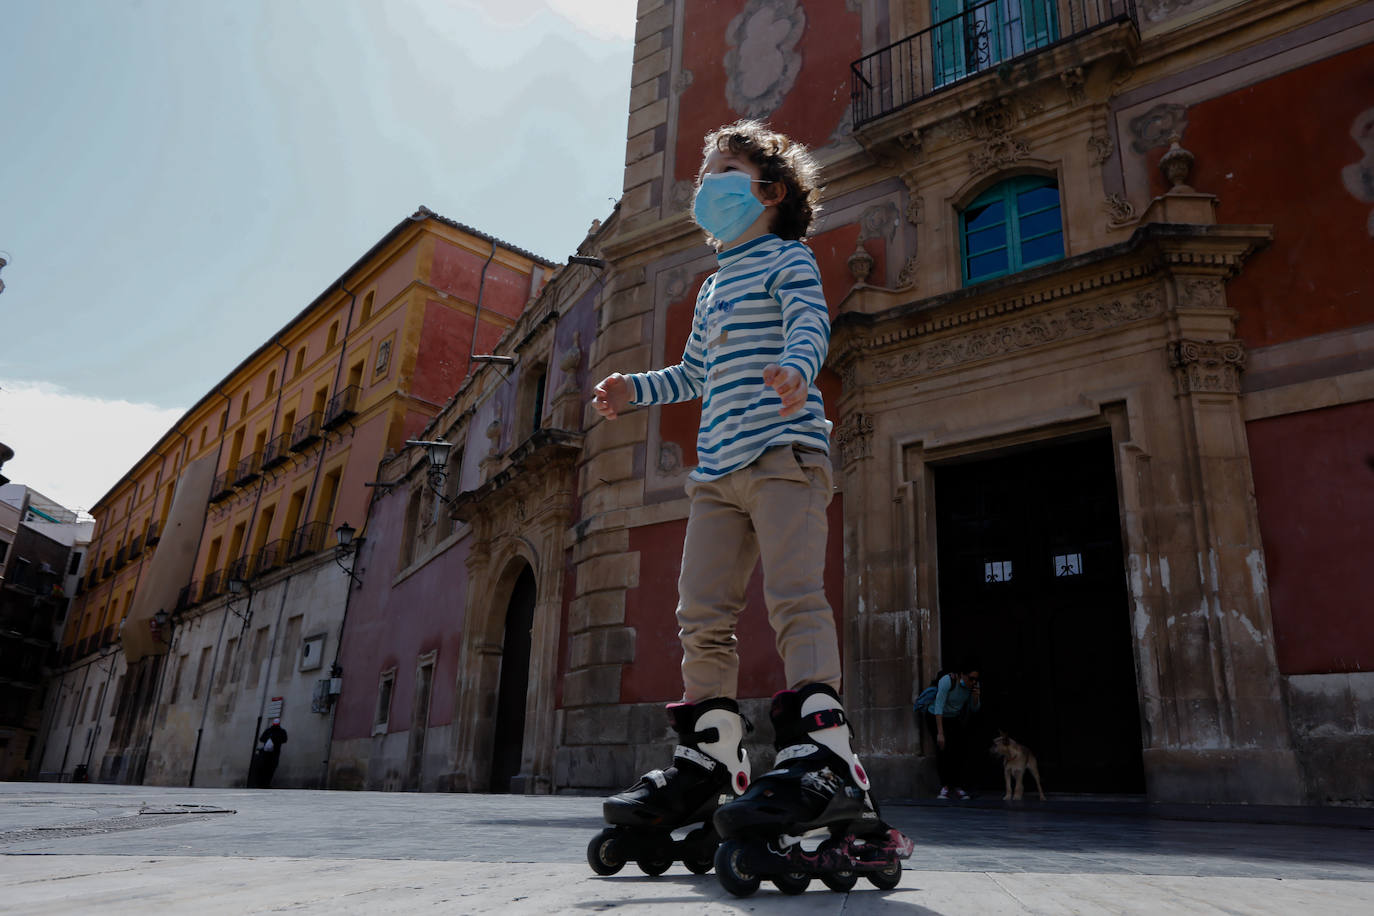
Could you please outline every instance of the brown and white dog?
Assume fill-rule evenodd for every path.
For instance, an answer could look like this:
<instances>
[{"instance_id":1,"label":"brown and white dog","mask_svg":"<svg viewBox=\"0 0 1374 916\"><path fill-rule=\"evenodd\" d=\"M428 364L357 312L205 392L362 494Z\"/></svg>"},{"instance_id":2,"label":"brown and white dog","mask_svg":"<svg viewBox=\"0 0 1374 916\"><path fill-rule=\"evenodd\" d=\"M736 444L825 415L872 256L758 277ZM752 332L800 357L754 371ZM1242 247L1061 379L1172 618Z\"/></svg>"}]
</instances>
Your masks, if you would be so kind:
<instances>
[{"instance_id":1,"label":"brown and white dog","mask_svg":"<svg viewBox=\"0 0 1374 916\"><path fill-rule=\"evenodd\" d=\"M994 739L991 753L1002 758L1005 784L1004 800L1021 800L1023 796L1023 785L1024 775L1027 770L1034 776L1040 800L1046 800L1044 794L1035 756L1030 749L1009 737L1005 731L1001 731L998 737ZM1015 780L1015 790L1013 795L1013 775Z\"/></svg>"}]
</instances>

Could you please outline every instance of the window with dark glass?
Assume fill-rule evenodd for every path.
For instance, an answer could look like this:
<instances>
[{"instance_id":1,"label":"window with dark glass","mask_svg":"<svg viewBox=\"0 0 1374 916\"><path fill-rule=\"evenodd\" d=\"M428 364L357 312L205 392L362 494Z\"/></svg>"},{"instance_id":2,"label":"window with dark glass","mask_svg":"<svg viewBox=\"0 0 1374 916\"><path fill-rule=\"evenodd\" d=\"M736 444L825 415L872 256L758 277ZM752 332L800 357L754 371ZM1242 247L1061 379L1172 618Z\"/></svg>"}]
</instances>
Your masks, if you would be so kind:
<instances>
[{"instance_id":1,"label":"window with dark glass","mask_svg":"<svg viewBox=\"0 0 1374 916\"><path fill-rule=\"evenodd\" d=\"M932 0L932 51L935 86L942 86L1021 55L1050 45L1059 38L1057 0Z\"/></svg>"},{"instance_id":2,"label":"window with dark glass","mask_svg":"<svg viewBox=\"0 0 1374 916\"><path fill-rule=\"evenodd\" d=\"M965 286L1062 258L1064 253L1061 208L1057 184L1054 179L1040 176L1020 176L995 185L972 202L960 215L962 273Z\"/></svg>"}]
</instances>

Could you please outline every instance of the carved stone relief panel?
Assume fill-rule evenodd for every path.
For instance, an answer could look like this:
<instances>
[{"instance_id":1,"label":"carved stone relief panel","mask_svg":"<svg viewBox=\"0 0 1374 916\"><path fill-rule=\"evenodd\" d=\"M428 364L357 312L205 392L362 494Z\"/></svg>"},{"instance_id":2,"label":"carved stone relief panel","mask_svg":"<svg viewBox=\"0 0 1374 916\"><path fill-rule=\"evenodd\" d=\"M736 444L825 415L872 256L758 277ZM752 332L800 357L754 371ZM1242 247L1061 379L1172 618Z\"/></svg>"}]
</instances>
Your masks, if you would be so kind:
<instances>
[{"instance_id":1,"label":"carved stone relief panel","mask_svg":"<svg viewBox=\"0 0 1374 916\"><path fill-rule=\"evenodd\" d=\"M1151 108L1144 113L1130 120L1129 131L1133 138L1132 149L1137 153L1145 153L1152 149L1162 146L1167 146L1174 137L1182 137L1187 127L1187 107L1176 104L1162 103Z\"/></svg>"},{"instance_id":2,"label":"carved stone relief panel","mask_svg":"<svg viewBox=\"0 0 1374 916\"><path fill-rule=\"evenodd\" d=\"M802 66L801 55L796 49L805 27L805 13L795 0L749 0L742 11L731 21L726 31L727 50L724 63L727 76L726 101L733 110L747 117L763 117L773 112L792 88Z\"/></svg>"},{"instance_id":3,"label":"carved stone relief panel","mask_svg":"<svg viewBox=\"0 0 1374 916\"><path fill-rule=\"evenodd\" d=\"M1244 368L1246 356L1243 345L1238 341L1211 342L1185 339L1169 343L1168 348L1169 366L1174 370L1177 393L1181 395L1193 393L1219 393L1238 394L1240 390L1240 375Z\"/></svg>"}]
</instances>

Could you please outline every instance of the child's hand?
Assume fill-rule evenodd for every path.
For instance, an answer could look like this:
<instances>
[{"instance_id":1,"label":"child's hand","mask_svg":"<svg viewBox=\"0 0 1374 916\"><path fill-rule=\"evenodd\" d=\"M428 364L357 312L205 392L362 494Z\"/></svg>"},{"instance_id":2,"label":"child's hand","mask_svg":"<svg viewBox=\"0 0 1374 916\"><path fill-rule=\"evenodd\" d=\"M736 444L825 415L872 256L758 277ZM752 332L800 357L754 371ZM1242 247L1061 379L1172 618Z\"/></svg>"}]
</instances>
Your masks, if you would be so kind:
<instances>
[{"instance_id":1,"label":"child's hand","mask_svg":"<svg viewBox=\"0 0 1374 916\"><path fill-rule=\"evenodd\" d=\"M630 395L630 388L623 375L619 373L614 373L601 381L594 389L595 393L593 405L597 412L609 420L613 420L629 405Z\"/></svg>"},{"instance_id":2,"label":"child's hand","mask_svg":"<svg viewBox=\"0 0 1374 916\"><path fill-rule=\"evenodd\" d=\"M782 406L778 413L782 416L788 416L800 410L805 403L807 396L807 388L799 371L792 367L782 367L776 364L768 364L763 371L763 380L766 385L773 388L782 399Z\"/></svg>"}]
</instances>

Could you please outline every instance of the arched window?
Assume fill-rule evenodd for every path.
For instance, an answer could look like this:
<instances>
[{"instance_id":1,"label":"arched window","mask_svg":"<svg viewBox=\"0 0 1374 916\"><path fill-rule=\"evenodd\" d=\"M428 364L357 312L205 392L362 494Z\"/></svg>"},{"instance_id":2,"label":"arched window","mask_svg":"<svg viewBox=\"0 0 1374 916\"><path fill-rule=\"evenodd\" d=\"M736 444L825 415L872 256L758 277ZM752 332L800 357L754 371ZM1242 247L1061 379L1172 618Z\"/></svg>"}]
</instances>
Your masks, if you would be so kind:
<instances>
[{"instance_id":1,"label":"arched window","mask_svg":"<svg viewBox=\"0 0 1374 916\"><path fill-rule=\"evenodd\" d=\"M1040 176L1020 176L997 184L976 198L960 215L961 255L963 284L968 285L1062 258L1064 254L1061 208L1057 182L1051 178Z\"/></svg>"}]
</instances>

